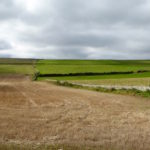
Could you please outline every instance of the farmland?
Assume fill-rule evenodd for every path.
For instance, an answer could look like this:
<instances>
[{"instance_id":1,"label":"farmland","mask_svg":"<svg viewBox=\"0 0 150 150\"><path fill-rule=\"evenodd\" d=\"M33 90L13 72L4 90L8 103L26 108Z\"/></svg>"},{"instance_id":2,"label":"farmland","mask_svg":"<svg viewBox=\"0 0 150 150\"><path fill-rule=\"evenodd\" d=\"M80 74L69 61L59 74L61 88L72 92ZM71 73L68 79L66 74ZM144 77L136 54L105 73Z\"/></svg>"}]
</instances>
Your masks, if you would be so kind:
<instances>
[{"instance_id":1,"label":"farmland","mask_svg":"<svg viewBox=\"0 0 150 150\"><path fill-rule=\"evenodd\" d=\"M0 59L0 74L23 74L30 75L34 73L34 70L33 65L34 61L33 60L23 59Z\"/></svg>"},{"instance_id":2,"label":"farmland","mask_svg":"<svg viewBox=\"0 0 150 150\"><path fill-rule=\"evenodd\" d=\"M146 60L144 61L132 60L125 61L105 60L89 60L85 61L81 60L59 60L61 61L55 60L41 60L37 62L37 68L42 76L37 79L41 81L46 80L60 80L79 83L89 84L93 84L114 85L127 85L132 86L136 85L145 86L149 86L150 84L150 61Z\"/></svg>"},{"instance_id":3,"label":"farmland","mask_svg":"<svg viewBox=\"0 0 150 150\"><path fill-rule=\"evenodd\" d=\"M84 84L99 85L112 85L149 86L150 80L150 61L115 61L109 60L105 61L89 60L88 61L82 60L30 60L8 59L0 59L0 149L13 150L26 150L30 149L45 150L61 149L66 150L94 150L92 149L99 150L148 150L150 142L149 134L150 130L150 110L149 91L145 92L144 94L149 96L135 96L128 94L128 91L123 95L117 91L110 92L97 90L95 91L78 88L74 88L59 86L49 81L54 80L65 81ZM30 77L35 75L37 73L37 81L32 81Z\"/></svg>"},{"instance_id":4,"label":"farmland","mask_svg":"<svg viewBox=\"0 0 150 150\"><path fill-rule=\"evenodd\" d=\"M58 74L77 73L85 73L90 72L94 73L113 72L124 72L133 71L135 72L141 70L150 70L150 61L124 61L102 60L98 61L98 60L78 60L56 60L41 60L37 62L37 68L40 72L42 74Z\"/></svg>"},{"instance_id":5,"label":"farmland","mask_svg":"<svg viewBox=\"0 0 150 150\"><path fill-rule=\"evenodd\" d=\"M56 85L43 82L32 82L26 77L20 76L2 77L0 79L0 144L0 149L26 149L24 150L36 148L40 150L47 149L62 149L66 150L81 149L88 149L95 150L99 149L106 150L104 149L127 150L133 149L140 150L145 150L149 148L150 138L149 139L150 111L150 102L148 99L129 96L124 96L120 95L103 93L57 86Z\"/></svg>"},{"instance_id":6,"label":"farmland","mask_svg":"<svg viewBox=\"0 0 150 150\"><path fill-rule=\"evenodd\" d=\"M146 60L130 60L126 61L106 60L42 60L22 59L0 59L0 74L21 74L32 75L36 72L39 72L40 76L39 75L38 80L67 80L83 82L81 81L85 82L84 83L88 81L92 83L96 82L99 83L103 82L103 84L106 80L115 79L119 79L123 81L125 79L135 80L135 79L139 80L148 79L150 76L150 61Z\"/></svg>"}]
</instances>

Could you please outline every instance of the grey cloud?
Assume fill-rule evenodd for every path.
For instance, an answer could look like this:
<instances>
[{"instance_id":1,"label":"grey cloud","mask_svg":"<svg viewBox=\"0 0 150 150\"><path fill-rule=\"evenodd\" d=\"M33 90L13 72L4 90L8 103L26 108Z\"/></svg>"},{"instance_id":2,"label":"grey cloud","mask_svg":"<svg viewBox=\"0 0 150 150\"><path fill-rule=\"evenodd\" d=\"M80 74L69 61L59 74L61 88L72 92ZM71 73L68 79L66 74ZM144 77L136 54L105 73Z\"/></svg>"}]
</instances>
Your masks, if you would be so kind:
<instances>
[{"instance_id":1,"label":"grey cloud","mask_svg":"<svg viewBox=\"0 0 150 150\"><path fill-rule=\"evenodd\" d=\"M12 47L10 46L12 45L7 42L2 40L0 40L0 41L0 50L1 50L11 49Z\"/></svg>"},{"instance_id":2,"label":"grey cloud","mask_svg":"<svg viewBox=\"0 0 150 150\"><path fill-rule=\"evenodd\" d=\"M2 0L0 4L0 20L5 20L6 24L10 24L9 19L13 19L16 24L16 30L9 30L15 39L15 45L20 45L30 50L33 57L39 57L60 58L72 58L93 59L91 58L99 59L97 58L106 59L119 59L117 58L126 59L142 59L146 59L150 58L150 47L149 43L150 25L150 2L147 0L95 0L88 1L86 0L40 0L37 2L41 2L41 6L33 13L28 11L23 6L17 5L17 0ZM17 29L17 24L19 22L24 26L20 29ZM8 43L11 42L12 39L9 39ZM54 49L49 49L49 47L54 47ZM89 51L89 49L93 49L93 51ZM36 48L36 51L31 50Z\"/></svg>"},{"instance_id":3,"label":"grey cloud","mask_svg":"<svg viewBox=\"0 0 150 150\"><path fill-rule=\"evenodd\" d=\"M9 20L7 19L17 18L17 17L20 13L20 9L16 6L13 0L1 0L0 3L0 21Z\"/></svg>"},{"instance_id":4,"label":"grey cloud","mask_svg":"<svg viewBox=\"0 0 150 150\"><path fill-rule=\"evenodd\" d=\"M39 33L46 36L43 37L43 36L34 35L30 37L30 35L23 36L22 39L24 41L31 42L35 44L35 45L39 44L39 45L41 44L46 46L50 45L57 46L73 46L90 47L101 47L105 46L110 47L118 43L118 41L121 45L121 40L120 36L116 35L114 35L111 33L101 33L97 34L91 33L85 33L87 32L82 33L78 32L80 33L73 32L69 33L65 32L60 33L56 32L54 33L47 32L45 33Z\"/></svg>"},{"instance_id":5,"label":"grey cloud","mask_svg":"<svg viewBox=\"0 0 150 150\"><path fill-rule=\"evenodd\" d=\"M139 23L143 22L143 21L147 22L147 20L150 16L149 10L149 6L147 9L147 0L130 0L125 1L123 0L117 1L119 0L91 0L93 1L80 0L72 1L68 0L56 1L53 0L56 11L57 16L65 22L71 22L72 24L76 22L92 24L98 24L96 23L103 25L112 26L112 24L121 23L119 22L128 23L133 23L134 25L134 22Z\"/></svg>"},{"instance_id":6,"label":"grey cloud","mask_svg":"<svg viewBox=\"0 0 150 150\"><path fill-rule=\"evenodd\" d=\"M69 58L70 59L78 58L79 59L83 59L88 57L88 53L79 47L75 48L77 47L71 47L73 48L68 47L64 48L66 47L58 49L55 50L55 57L57 58L61 57L59 58L65 59Z\"/></svg>"},{"instance_id":7,"label":"grey cloud","mask_svg":"<svg viewBox=\"0 0 150 150\"><path fill-rule=\"evenodd\" d=\"M0 58L11 58L11 55L9 54L1 54L0 52Z\"/></svg>"},{"instance_id":8,"label":"grey cloud","mask_svg":"<svg viewBox=\"0 0 150 150\"><path fill-rule=\"evenodd\" d=\"M84 59L88 57L88 54L86 50L85 52L82 48L81 50L80 47L58 47L48 48L48 47L44 49L37 49L31 52L30 57L36 58L40 58L49 59L47 58L54 59L60 59L58 58L65 59L72 59L76 58L80 59Z\"/></svg>"}]
</instances>

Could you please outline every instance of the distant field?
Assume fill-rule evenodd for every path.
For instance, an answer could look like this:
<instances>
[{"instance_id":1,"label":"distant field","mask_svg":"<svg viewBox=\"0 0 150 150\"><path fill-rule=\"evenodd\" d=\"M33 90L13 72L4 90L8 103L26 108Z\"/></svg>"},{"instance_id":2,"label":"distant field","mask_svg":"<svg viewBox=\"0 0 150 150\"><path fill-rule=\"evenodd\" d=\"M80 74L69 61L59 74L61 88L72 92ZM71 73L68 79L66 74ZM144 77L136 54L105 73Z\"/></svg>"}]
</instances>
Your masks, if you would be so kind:
<instances>
[{"instance_id":1,"label":"distant field","mask_svg":"<svg viewBox=\"0 0 150 150\"><path fill-rule=\"evenodd\" d=\"M38 80L66 80L79 82L91 84L124 84L131 84L129 83L133 79L137 79L131 83L135 85L141 83L143 84L141 85L149 85L148 78L150 78L150 60L131 60L127 61L107 60L43 60L21 59L0 59L0 74L28 74L30 75L36 73L34 72L39 72L40 75L49 75L46 77L38 77ZM68 74L78 74L78 73L83 75L80 75L72 76ZM94 75L94 73L103 73L105 74L98 75ZM116 72L119 74L114 74L111 72ZM145 80L144 82L140 82L141 79L143 81L144 78ZM62 76L60 75L65 75L65 74L69 76ZM91 73L91 76L86 74ZM54 75L53 77L48 76L50 75ZM128 74L125 73L128 72L132 72ZM55 75L56 73L57 75L56 77ZM128 80L129 78L129 82L127 82Z\"/></svg>"},{"instance_id":2,"label":"distant field","mask_svg":"<svg viewBox=\"0 0 150 150\"><path fill-rule=\"evenodd\" d=\"M32 65L1 65L0 63L0 74L33 74L34 70L33 72L33 68Z\"/></svg>"},{"instance_id":3,"label":"distant field","mask_svg":"<svg viewBox=\"0 0 150 150\"><path fill-rule=\"evenodd\" d=\"M34 69L33 67L34 61L29 59L0 59L0 74L32 74L34 73Z\"/></svg>"},{"instance_id":4,"label":"distant field","mask_svg":"<svg viewBox=\"0 0 150 150\"><path fill-rule=\"evenodd\" d=\"M76 73L83 73L90 72L94 73L103 72L122 72L131 71L146 70L150 70L150 61L122 61L104 60L41 60L37 62L37 68L40 72L42 74L57 74Z\"/></svg>"},{"instance_id":5,"label":"distant field","mask_svg":"<svg viewBox=\"0 0 150 150\"><path fill-rule=\"evenodd\" d=\"M21 65L25 64L23 65L28 64L29 65L33 63L35 60L31 59L14 59L4 58L0 58L0 64L17 64Z\"/></svg>"}]
</instances>

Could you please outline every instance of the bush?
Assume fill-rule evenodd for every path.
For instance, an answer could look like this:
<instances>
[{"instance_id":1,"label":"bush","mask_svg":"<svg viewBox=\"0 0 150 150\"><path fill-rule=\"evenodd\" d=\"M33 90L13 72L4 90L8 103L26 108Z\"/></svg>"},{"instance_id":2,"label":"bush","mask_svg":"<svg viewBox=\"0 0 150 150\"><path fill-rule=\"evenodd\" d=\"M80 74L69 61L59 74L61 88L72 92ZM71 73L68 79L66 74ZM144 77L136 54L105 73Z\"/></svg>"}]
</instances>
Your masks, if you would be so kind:
<instances>
[{"instance_id":1,"label":"bush","mask_svg":"<svg viewBox=\"0 0 150 150\"><path fill-rule=\"evenodd\" d=\"M33 74L32 79L34 81L36 81L40 74L40 73L41 72L37 71Z\"/></svg>"}]
</instances>

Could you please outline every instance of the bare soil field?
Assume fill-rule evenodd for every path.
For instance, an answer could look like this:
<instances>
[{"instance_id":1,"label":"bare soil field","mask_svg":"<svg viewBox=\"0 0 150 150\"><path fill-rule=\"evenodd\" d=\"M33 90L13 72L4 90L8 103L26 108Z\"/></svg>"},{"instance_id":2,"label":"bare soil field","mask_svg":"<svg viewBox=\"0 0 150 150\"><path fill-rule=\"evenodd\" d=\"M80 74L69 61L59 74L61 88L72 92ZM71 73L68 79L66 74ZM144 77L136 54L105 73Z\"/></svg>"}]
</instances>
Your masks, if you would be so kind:
<instances>
[{"instance_id":1,"label":"bare soil field","mask_svg":"<svg viewBox=\"0 0 150 150\"><path fill-rule=\"evenodd\" d=\"M91 91L62 87L43 82L31 82L28 77L16 76L1 76L0 79L0 143L31 144L65 144L76 145L97 146L98 148L111 149L122 149L126 150L128 149L145 150L150 148L150 101L147 99L128 96L119 95L102 93Z\"/></svg>"}]
</instances>

